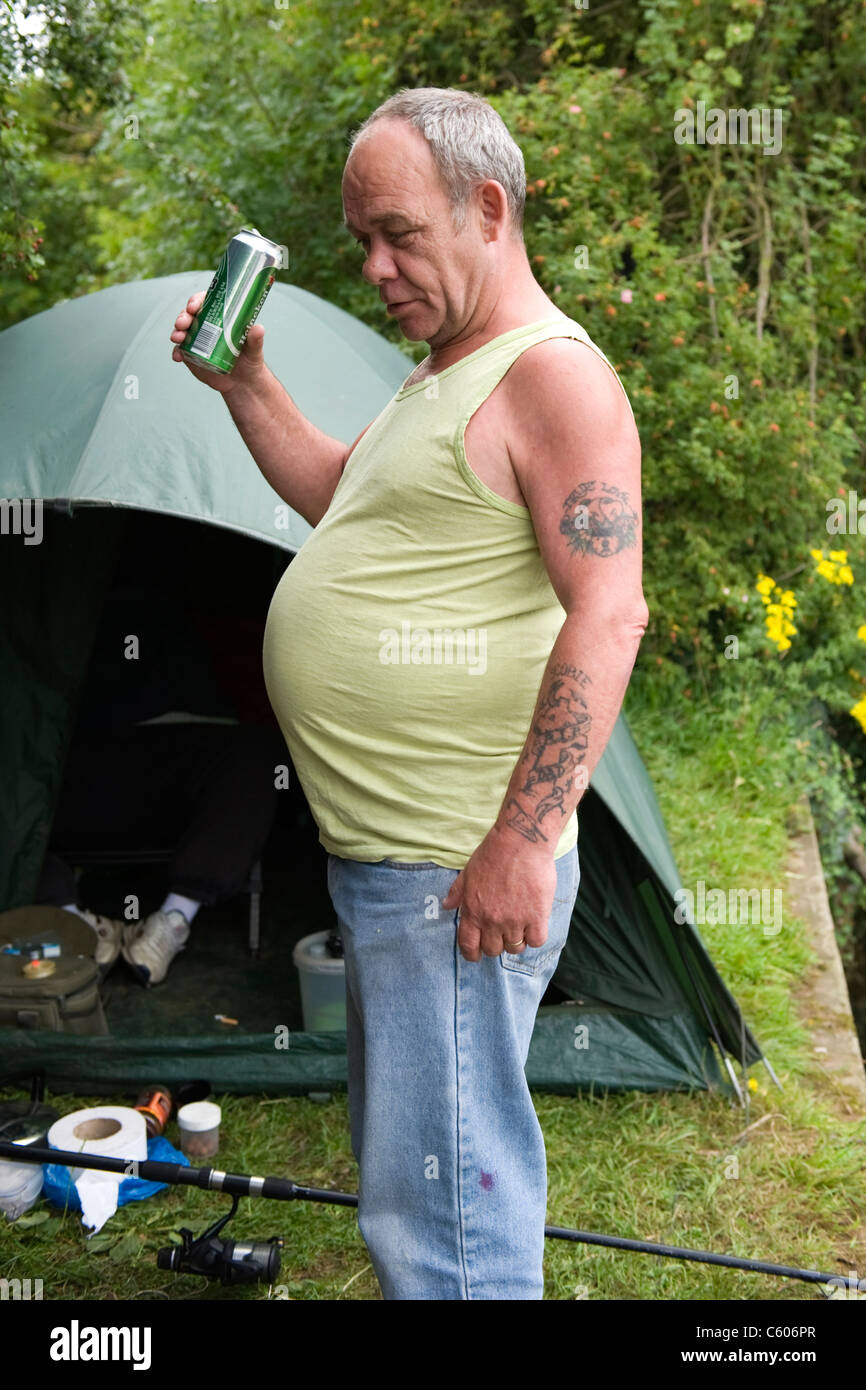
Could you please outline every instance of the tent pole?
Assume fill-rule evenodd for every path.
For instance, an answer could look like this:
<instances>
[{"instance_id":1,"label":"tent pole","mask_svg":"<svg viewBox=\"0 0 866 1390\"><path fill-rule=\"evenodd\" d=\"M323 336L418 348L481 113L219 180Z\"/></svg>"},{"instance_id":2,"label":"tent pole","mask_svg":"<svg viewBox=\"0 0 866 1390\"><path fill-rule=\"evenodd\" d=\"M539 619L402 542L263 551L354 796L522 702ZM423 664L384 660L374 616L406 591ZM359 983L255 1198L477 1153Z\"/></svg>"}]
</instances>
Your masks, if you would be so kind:
<instances>
[{"instance_id":1,"label":"tent pole","mask_svg":"<svg viewBox=\"0 0 866 1390\"><path fill-rule=\"evenodd\" d=\"M748 1067L746 1061L745 1026L745 1021L741 1012L740 1017L741 1064L743 1093L745 1100L746 1118L749 1119L750 1107L750 1096L748 1084Z\"/></svg>"},{"instance_id":2,"label":"tent pole","mask_svg":"<svg viewBox=\"0 0 866 1390\"><path fill-rule=\"evenodd\" d=\"M723 1061L728 1074L739 1100L741 1107L746 1107L746 1103L743 1092L735 1075L732 1063L728 1057L723 1053ZM718 1045L718 1039L716 1039Z\"/></svg>"},{"instance_id":3,"label":"tent pole","mask_svg":"<svg viewBox=\"0 0 866 1390\"><path fill-rule=\"evenodd\" d=\"M765 1066L774 1084L781 1090L784 1090L775 1072L767 1058L763 1054L761 1060Z\"/></svg>"}]
</instances>

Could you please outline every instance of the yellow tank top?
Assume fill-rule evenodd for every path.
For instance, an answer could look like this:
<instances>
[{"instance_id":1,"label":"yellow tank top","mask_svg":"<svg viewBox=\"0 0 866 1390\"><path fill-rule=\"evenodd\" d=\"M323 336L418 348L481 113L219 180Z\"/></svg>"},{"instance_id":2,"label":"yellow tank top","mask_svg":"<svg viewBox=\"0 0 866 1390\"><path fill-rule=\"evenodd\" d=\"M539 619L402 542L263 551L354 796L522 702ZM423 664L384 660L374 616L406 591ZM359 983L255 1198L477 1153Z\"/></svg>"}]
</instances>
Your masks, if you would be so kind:
<instances>
[{"instance_id":1,"label":"yellow tank top","mask_svg":"<svg viewBox=\"0 0 866 1390\"><path fill-rule=\"evenodd\" d=\"M385 858L462 869L493 824L525 742L547 660L565 617L543 564L528 509L495 494L469 469L462 442L469 420L523 350L550 337L577 338L607 360L577 322L552 318L507 332L435 375L399 390L355 446L325 515L287 568L274 593L264 630L263 667L266 688L326 851L344 858L372 862ZM554 856L568 852L578 840L575 813L563 825Z\"/></svg>"}]
</instances>

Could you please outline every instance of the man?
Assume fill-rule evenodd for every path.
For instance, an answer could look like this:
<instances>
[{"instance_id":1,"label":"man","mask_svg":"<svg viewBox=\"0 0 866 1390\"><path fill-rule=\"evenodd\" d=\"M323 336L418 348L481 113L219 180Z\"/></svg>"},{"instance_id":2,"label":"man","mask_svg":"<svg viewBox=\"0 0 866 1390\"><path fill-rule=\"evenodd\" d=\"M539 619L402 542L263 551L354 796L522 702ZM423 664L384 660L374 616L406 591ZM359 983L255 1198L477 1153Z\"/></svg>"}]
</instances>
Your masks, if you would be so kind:
<instances>
[{"instance_id":1,"label":"man","mask_svg":"<svg viewBox=\"0 0 866 1390\"><path fill-rule=\"evenodd\" d=\"M497 113L481 98L448 88L403 90L377 109L354 136L342 182L345 222L364 252L362 273L410 341L427 341L431 352L349 450L308 423L263 363L261 326L255 326L233 374L217 379L192 366L191 372L220 392L266 479L316 529L277 585L264 636L266 685L328 854L329 888L345 942L351 1143L360 1168L359 1223L386 1299L541 1299L546 1191L545 1149L523 1070L537 1008L564 945L579 880L575 807L613 729L648 616L641 585L639 440L627 398L611 366L581 328L553 305L532 276L521 234L526 175L521 154ZM195 296L177 319L172 341L180 343L203 296Z\"/></svg>"}]
</instances>

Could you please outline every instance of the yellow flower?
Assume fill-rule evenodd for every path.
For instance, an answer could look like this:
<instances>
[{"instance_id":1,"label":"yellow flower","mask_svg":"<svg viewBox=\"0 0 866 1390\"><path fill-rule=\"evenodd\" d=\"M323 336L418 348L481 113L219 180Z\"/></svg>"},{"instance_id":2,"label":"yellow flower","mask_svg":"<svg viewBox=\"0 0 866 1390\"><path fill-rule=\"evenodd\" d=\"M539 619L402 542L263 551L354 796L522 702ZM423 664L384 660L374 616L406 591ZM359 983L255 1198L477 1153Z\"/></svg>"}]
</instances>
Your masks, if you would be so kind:
<instances>
[{"instance_id":1,"label":"yellow flower","mask_svg":"<svg viewBox=\"0 0 866 1390\"><path fill-rule=\"evenodd\" d=\"M810 553L816 561L816 571L829 582L839 584L843 583L851 585L854 581L853 572L846 562L848 552L844 550L830 551L828 560L824 558L822 551L812 549Z\"/></svg>"},{"instance_id":2,"label":"yellow flower","mask_svg":"<svg viewBox=\"0 0 866 1390\"><path fill-rule=\"evenodd\" d=\"M759 1089L757 1080L753 1077L748 1078L748 1087L750 1091L755 1092Z\"/></svg>"},{"instance_id":3,"label":"yellow flower","mask_svg":"<svg viewBox=\"0 0 866 1390\"><path fill-rule=\"evenodd\" d=\"M862 640L866 643L866 623L858 629L857 634L858 639Z\"/></svg>"},{"instance_id":4,"label":"yellow flower","mask_svg":"<svg viewBox=\"0 0 866 1390\"><path fill-rule=\"evenodd\" d=\"M848 711L859 723L866 734L866 696L864 696Z\"/></svg>"},{"instance_id":5,"label":"yellow flower","mask_svg":"<svg viewBox=\"0 0 866 1390\"><path fill-rule=\"evenodd\" d=\"M766 636L775 643L779 651L787 650L791 645L788 636L796 634L796 629L791 622L796 601L792 590L782 590L769 575L759 573L756 587L766 608ZM823 552L815 552L818 558Z\"/></svg>"}]
</instances>

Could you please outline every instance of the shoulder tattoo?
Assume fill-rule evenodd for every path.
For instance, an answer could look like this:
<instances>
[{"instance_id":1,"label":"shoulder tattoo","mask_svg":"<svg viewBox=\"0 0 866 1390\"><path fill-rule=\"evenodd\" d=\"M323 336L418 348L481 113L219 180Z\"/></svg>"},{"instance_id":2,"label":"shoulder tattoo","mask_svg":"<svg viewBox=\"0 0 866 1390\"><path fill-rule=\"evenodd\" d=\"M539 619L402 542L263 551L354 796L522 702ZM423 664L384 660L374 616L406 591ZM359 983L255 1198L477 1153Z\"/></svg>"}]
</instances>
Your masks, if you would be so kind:
<instances>
[{"instance_id":1,"label":"shoulder tattoo","mask_svg":"<svg viewBox=\"0 0 866 1390\"><path fill-rule=\"evenodd\" d=\"M626 493L610 484L596 481L587 481L572 491L564 501L560 532L565 536L573 553L611 556L636 545L638 518Z\"/></svg>"}]
</instances>

